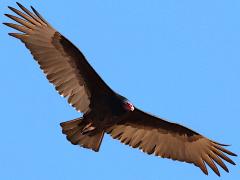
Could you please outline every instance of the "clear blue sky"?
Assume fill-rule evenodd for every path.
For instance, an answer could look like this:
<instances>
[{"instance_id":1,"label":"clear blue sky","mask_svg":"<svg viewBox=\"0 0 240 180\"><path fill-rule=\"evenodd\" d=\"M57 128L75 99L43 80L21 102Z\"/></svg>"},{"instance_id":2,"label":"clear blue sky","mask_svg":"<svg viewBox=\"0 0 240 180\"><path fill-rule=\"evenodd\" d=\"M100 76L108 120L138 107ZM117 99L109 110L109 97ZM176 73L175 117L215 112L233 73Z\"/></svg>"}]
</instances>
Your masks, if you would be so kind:
<instances>
[{"instance_id":1,"label":"clear blue sky","mask_svg":"<svg viewBox=\"0 0 240 180\"><path fill-rule=\"evenodd\" d=\"M127 97L138 107L159 116L189 127L210 138L223 143L233 144L229 149L240 155L239 131L240 123L240 82L240 1L206 0L197 1L187 0L170 0L166 1L152 0L126 0L116 1L112 0L72 1L33 1L21 0L20 2L28 7L32 5L58 30L78 46L84 53L95 69L112 88ZM141 180L179 179L190 180L220 179L211 171L209 177L205 176L199 169L191 165L146 155L139 151L121 144L107 135L102 144L100 152L96 153L70 144L61 133L59 122L70 120L79 116L55 90L48 82L23 44L7 35L10 29L1 25L0 37L1 97L1 114L0 179L11 180L73 180L77 179L120 180L124 179ZM235 167L229 164L230 175L221 170L223 180L234 180L240 177L239 165ZM10 21L2 14L11 12L6 7L10 5L16 7L14 1L2 0L0 6L0 22ZM240 165L239 158L234 158L235 162Z\"/></svg>"}]
</instances>

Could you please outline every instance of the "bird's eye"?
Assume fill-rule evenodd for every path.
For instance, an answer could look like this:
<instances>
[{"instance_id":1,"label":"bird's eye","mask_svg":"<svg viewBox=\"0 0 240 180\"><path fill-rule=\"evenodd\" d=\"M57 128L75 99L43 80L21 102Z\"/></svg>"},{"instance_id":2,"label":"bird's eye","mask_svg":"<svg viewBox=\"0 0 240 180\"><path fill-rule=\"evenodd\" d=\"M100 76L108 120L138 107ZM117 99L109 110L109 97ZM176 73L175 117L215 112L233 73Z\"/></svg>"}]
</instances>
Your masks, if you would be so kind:
<instances>
[{"instance_id":1,"label":"bird's eye","mask_svg":"<svg viewBox=\"0 0 240 180\"><path fill-rule=\"evenodd\" d=\"M124 104L125 109L129 111L134 111L135 108L134 107L132 103L128 101L127 100Z\"/></svg>"}]
</instances>

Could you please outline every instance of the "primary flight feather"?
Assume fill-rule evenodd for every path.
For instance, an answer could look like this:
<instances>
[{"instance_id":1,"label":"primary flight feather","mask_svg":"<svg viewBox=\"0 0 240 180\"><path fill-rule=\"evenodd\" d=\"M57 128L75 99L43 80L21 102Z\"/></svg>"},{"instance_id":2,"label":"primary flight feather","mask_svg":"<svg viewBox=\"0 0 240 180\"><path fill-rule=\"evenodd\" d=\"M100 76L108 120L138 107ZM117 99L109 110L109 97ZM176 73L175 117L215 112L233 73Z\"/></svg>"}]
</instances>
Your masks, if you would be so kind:
<instances>
[{"instance_id":1,"label":"primary flight feather","mask_svg":"<svg viewBox=\"0 0 240 180\"><path fill-rule=\"evenodd\" d=\"M169 122L144 112L135 107L132 103L122 96L114 92L100 77L87 61L83 54L67 39L57 31L31 6L32 12L27 9L19 3L17 3L22 11L9 7L19 17L8 14L5 15L20 24L4 23L4 24L23 33L9 33L9 35L21 40L30 51L34 58L38 63L48 79L55 87L59 94L67 98L68 102L78 111L83 113L83 117L78 118L70 121L61 123L62 130L72 144L77 145L97 151L99 150L104 134L108 133L114 138L134 148L139 148L144 152L165 158L191 163L197 166L206 174L208 174L206 163L220 177L220 173L216 165L217 164L229 173L229 171L223 160L235 165L235 163L226 155L237 156L225 148L224 145L213 141L192 130L178 124Z\"/></svg>"}]
</instances>

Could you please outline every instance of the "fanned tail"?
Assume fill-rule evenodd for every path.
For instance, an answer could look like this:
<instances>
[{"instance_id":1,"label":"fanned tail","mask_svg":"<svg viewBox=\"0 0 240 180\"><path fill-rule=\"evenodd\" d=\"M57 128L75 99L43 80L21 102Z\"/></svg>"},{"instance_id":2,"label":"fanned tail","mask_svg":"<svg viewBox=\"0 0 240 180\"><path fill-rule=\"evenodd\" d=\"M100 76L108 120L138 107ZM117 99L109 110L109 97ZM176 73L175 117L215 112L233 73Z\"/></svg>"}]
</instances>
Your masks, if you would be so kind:
<instances>
[{"instance_id":1,"label":"fanned tail","mask_svg":"<svg viewBox=\"0 0 240 180\"><path fill-rule=\"evenodd\" d=\"M104 131L99 132L95 134L84 134L82 133L83 129L87 126L88 122L84 122L82 118L78 118L73 120L61 123L60 126L61 124L63 134L65 134L66 135L68 140L74 145L79 145L85 148L91 149L97 152L99 151L102 140L104 135Z\"/></svg>"}]
</instances>

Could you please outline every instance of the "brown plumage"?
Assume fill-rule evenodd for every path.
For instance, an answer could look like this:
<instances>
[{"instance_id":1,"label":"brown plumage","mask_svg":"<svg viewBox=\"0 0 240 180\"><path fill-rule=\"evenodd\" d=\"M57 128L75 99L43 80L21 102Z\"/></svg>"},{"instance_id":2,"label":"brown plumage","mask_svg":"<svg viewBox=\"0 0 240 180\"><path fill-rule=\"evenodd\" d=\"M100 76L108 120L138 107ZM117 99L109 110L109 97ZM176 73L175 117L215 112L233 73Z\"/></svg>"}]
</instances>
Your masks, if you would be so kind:
<instances>
[{"instance_id":1,"label":"brown plumage","mask_svg":"<svg viewBox=\"0 0 240 180\"><path fill-rule=\"evenodd\" d=\"M216 164L220 165L228 173L228 169L223 160L235 165L235 163L225 155L235 156L237 155L224 148L225 145L215 142L181 125L169 122L146 113L134 107L127 99L116 93L104 82L87 61L83 54L68 40L58 32L32 7L33 12L30 11L17 2L22 11L9 7L12 11L16 13L19 17L7 14L5 15L20 24L4 23L4 24L23 33L9 33L9 35L21 40L30 51L34 58L38 63L48 79L55 87L59 94L67 98L68 102L78 111L83 113L83 117L72 120L61 124L64 133L72 144L99 151L100 146L105 132L110 134L114 138L134 148L140 148L143 152L166 158L191 163L197 166L206 174L208 173L205 163L220 177L220 174Z\"/></svg>"}]
</instances>

